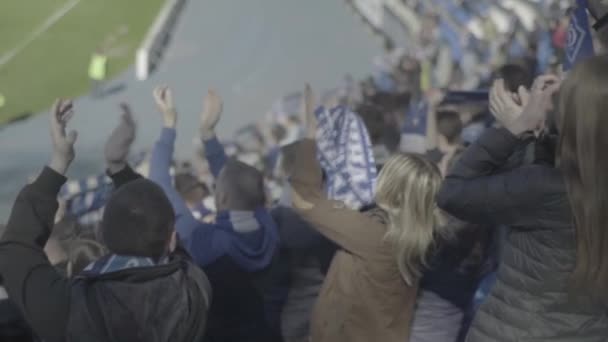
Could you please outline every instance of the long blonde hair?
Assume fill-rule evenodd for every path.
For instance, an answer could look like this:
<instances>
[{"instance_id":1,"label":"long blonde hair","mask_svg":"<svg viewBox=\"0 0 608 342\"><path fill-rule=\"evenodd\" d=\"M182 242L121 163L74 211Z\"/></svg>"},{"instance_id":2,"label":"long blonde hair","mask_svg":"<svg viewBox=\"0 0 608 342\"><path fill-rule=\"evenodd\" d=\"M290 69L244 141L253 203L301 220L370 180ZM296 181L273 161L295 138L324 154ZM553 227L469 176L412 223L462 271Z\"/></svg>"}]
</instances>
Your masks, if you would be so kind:
<instances>
[{"instance_id":1,"label":"long blonde hair","mask_svg":"<svg viewBox=\"0 0 608 342\"><path fill-rule=\"evenodd\" d=\"M576 263L573 273L573 284L582 289L604 304L608 306L608 259L606 255L608 248L608 231L606 226L608 221L608 159L605 154L608 147L608 135L606 131L608 120L608 56L600 55L589 58L572 69L562 85L558 118L559 143L558 155L574 217L576 237Z\"/></svg>"},{"instance_id":2,"label":"long blonde hair","mask_svg":"<svg viewBox=\"0 0 608 342\"><path fill-rule=\"evenodd\" d=\"M440 213L435 204L435 197L440 187L442 179L439 169L435 165L419 156L411 154L398 154L390 159L383 167L377 180L376 204L388 214L389 220L385 240L392 244L395 249L397 263L401 274L407 285L413 285L421 275L421 268L427 265L427 253L434 240L435 228L442 226Z\"/></svg>"}]
</instances>

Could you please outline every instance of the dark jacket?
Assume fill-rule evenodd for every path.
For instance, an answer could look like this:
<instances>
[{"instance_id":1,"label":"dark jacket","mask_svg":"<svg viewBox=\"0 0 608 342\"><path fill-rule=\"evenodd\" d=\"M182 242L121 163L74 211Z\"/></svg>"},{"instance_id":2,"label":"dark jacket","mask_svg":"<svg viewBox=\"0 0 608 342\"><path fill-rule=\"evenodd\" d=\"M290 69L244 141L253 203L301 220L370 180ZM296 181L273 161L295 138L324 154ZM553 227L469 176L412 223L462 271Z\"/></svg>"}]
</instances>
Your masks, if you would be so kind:
<instances>
[{"instance_id":1,"label":"dark jacket","mask_svg":"<svg viewBox=\"0 0 608 342\"><path fill-rule=\"evenodd\" d=\"M606 308L593 301L583 293L569 291L570 276L575 264L575 232L572 224L573 220L564 183L560 171L552 166L539 164L525 165L512 170L497 172L519 146L520 140L504 129L490 129L476 142L467 149L447 177L437 198L438 205L453 216L468 222L493 227L505 224L509 229L503 250L496 284L477 314L467 338L469 342L516 341L543 341L562 342L571 341L598 342L608 340L608 318Z\"/></svg>"},{"instance_id":2,"label":"dark jacket","mask_svg":"<svg viewBox=\"0 0 608 342\"><path fill-rule=\"evenodd\" d=\"M162 187L173 206L176 213L176 227L180 240L199 266L204 269L214 290L214 299L211 307L209 325L205 340L214 342L249 341L271 342L280 338L280 314L287 296L288 284L288 266L280 256L278 231L269 210L261 208L252 212L223 211L217 214L215 223L209 224L196 220L182 198L172 185L169 169L173 158L176 130L164 127L152 153L150 178ZM206 157L213 175L217 178L227 159L222 146L217 139L204 141ZM235 222L238 217L246 217L245 221Z\"/></svg>"},{"instance_id":3,"label":"dark jacket","mask_svg":"<svg viewBox=\"0 0 608 342\"><path fill-rule=\"evenodd\" d=\"M5 233L0 240L0 272L9 295L23 314L34 331L46 342L81 341L143 341L147 342L200 341L203 335L210 293L205 276L185 255L178 252L171 256L170 264L142 269L132 269L106 274L97 278L82 278L71 281L57 271L49 262L43 251L53 225L53 220L58 206L56 197L66 178L46 167L36 181L22 189L15 203ZM112 177L116 188L139 177L129 167Z\"/></svg>"},{"instance_id":4,"label":"dark jacket","mask_svg":"<svg viewBox=\"0 0 608 342\"><path fill-rule=\"evenodd\" d=\"M271 212L279 231L281 242L281 258L288 262L289 282L287 301L282 311L281 330L286 341L294 341L306 340L310 334L310 318L316 301L321 289L323 281L337 247L330 241L315 230L310 224L303 220L297 212L289 207L279 206L274 208Z\"/></svg>"},{"instance_id":5,"label":"dark jacket","mask_svg":"<svg viewBox=\"0 0 608 342\"><path fill-rule=\"evenodd\" d=\"M15 305L10 299L5 298L0 300L0 341L23 342L33 342L35 341L33 333L23 318L21 313Z\"/></svg>"}]
</instances>

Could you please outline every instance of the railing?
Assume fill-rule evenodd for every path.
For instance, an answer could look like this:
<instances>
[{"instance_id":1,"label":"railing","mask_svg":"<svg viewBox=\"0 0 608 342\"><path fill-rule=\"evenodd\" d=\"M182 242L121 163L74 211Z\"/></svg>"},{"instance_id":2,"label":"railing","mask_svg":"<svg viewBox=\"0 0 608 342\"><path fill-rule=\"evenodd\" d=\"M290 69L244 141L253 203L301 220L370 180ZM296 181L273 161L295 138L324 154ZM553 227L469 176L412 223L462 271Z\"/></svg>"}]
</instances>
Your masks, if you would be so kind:
<instances>
[{"instance_id":1,"label":"railing","mask_svg":"<svg viewBox=\"0 0 608 342\"><path fill-rule=\"evenodd\" d=\"M167 0L154 22L141 45L136 52L135 69L137 79L142 80L146 80L150 74L157 66L161 59L167 44L170 40L172 32L186 0Z\"/></svg>"}]
</instances>

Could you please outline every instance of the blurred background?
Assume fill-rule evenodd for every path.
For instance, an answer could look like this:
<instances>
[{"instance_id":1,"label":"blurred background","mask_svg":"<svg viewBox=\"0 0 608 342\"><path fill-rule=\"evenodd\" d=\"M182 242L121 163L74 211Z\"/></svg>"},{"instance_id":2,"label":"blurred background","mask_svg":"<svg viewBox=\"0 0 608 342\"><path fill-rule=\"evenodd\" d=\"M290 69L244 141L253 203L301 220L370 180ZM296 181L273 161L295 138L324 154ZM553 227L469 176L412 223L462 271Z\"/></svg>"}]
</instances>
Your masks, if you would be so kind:
<instances>
[{"instance_id":1,"label":"blurred background","mask_svg":"<svg viewBox=\"0 0 608 342\"><path fill-rule=\"evenodd\" d=\"M76 161L70 171L70 177L80 178L103 171L103 142L119 118L118 103L125 101L131 105L139 125L136 149L144 150L152 144L158 133L160 117L153 105L151 91L156 84L167 84L173 88L180 114L177 150L179 158L187 158L196 152L195 142L202 99L208 88L215 88L223 96L225 113L219 129L220 135L229 136L248 124L294 112L299 105L299 91L306 81L327 96L358 97L370 87L375 91L411 91L399 88L398 77L393 71L406 57L421 61L422 89L474 90L484 88L494 69L507 61L517 57L537 73L556 68L566 43L568 1L496 0L246 0L176 0L1 0L0 5L0 189L0 222L5 222L18 189L36 174L47 161L50 152L46 116L42 115L56 97L74 97L77 114L72 126L79 131ZM160 30L164 30L147 58L144 78L139 72L139 51ZM103 56L106 64L101 84L92 84L91 69L96 54ZM168 15L167 4L179 2L181 7Z\"/></svg>"}]
</instances>

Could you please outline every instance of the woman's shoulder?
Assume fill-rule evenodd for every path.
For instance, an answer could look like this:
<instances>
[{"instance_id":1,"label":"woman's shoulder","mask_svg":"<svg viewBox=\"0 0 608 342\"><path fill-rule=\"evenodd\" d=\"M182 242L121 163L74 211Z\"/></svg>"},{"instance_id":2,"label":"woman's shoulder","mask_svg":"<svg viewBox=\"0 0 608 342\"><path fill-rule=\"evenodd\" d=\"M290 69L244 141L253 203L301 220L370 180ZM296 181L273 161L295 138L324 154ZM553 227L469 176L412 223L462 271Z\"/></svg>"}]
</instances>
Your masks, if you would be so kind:
<instances>
[{"instance_id":1,"label":"woman's shoulder","mask_svg":"<svg viewBox=\"0 0 608 342\"><path fill-rule=\"evenodd\" d=\"M359 210L360 212L374 221L383 226L387 225L389 221L388 214L384 210L380 208L375 204L372 204L365 206Z\"/></svg>"}]
</instances>

